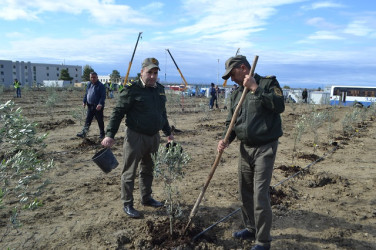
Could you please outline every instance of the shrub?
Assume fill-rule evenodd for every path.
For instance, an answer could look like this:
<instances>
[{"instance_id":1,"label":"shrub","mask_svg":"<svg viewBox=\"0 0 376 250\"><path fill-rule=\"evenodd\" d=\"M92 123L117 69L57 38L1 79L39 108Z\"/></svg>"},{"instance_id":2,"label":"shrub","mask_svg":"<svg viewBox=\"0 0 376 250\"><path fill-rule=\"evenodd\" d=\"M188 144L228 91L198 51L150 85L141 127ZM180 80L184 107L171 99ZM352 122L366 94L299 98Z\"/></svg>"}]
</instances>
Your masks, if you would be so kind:
<instances>
[{"instance_id":1,"label":"shrub","mask_svg":"<svg viewBox=\"0 0 376 250\"><path fill-rule=\"evenodd\" d=\"M36 129L37 124L28 122L22 115L22 110L19 108L16 109L13 101L9 101L0 105L0 144L1 148L0 153L0 206L4 206L6 200L17 201L23 204L27 203L31 197L34 198L30 205L25 205L31 209L34 209L42 203L35 198L40 194L43 187L49 183L46 181L40 186L35 188L35 180L39 180L44 172L53 166L53 160L46 163L42 158L41 150L46 146L43 142L47 135L46 133L38 137ZM13 210L12 216L10 220L14 226L19 224L15 222L18 215L17 205Z\"/></svg>"},{"instance_id":2,"label":"shrub","mask_svg":"<svg viewBox=\"0 0 376 250\"><path fill-rule=\"evenodd\" d=\"M73 118L74 118L77 122L78 120L80 125L84 124L86 115L86 109L81 106L78 107L71 111L71 114Z\"/></svg>"},{"instance_id":3,"label":"shrub","mask_svg":"<svg viewBox=\"0 0 376 250\"><path fill-rule=\"evenodd\" d=\"M46 110L48 114L51 118L52 119L54 119L54 116L55 108L60 100L59 101L59 97L57 93L56 88L52 87L48 87L47 89L48 95L47 100L45 104L46 108Z\"/></svg>"},{"instance_id":4,"label":"shrub","mask_svg":"<svg viewBox=\"0 0 376 250\"><path fill-rule=\"evenodd\" d=\"M179 200L178 199L180 196L179 189L179 185L180 181L184 178L184 171L183 167L187 164L190 158L182 149L181 145L173 143L167 148L161 144L157 153L153 155L153 161L155 165L154 172L156 178L161 178L164 184L165 205L170 221L170 233L173 234L173 223L175 218L181 216L182 213Z\"/></svg>"}]
</instances>

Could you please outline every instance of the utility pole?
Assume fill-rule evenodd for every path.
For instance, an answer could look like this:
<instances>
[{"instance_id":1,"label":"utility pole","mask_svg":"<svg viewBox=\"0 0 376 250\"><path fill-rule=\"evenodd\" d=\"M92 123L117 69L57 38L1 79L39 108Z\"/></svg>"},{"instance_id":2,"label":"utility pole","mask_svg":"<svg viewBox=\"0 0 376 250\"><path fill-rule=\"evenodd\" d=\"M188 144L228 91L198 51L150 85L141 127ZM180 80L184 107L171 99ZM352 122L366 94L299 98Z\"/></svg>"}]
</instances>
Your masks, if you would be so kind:
<instances>
[{"instance_id":1,"label":"utility pole","mask_svg":"<svg viewBox=\"0 0 376 250\"><path fill-rule=\"evenodd\" d=\"M219 82L219 60L221 59L217 59L218 63L217 68L217 86Z\"/></svg>"}]
</instances>

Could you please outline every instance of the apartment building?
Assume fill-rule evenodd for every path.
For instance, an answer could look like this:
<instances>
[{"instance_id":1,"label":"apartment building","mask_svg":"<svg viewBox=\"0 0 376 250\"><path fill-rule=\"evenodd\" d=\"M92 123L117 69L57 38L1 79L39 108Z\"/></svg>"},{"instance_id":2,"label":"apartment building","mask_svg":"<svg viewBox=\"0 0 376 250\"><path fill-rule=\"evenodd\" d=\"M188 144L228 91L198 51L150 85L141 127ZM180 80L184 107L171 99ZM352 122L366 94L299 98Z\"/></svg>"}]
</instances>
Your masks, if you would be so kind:
<instances>
[{"instance_id":1,"label":"apartment building","mask_svg":"<svg viewBox=\"0 0 376 250\"><path fill-rule=\"evenodd\" d=\"M31 86L34 84L41 84L45 80L58 80L60 76L61 69L68 69L69 75L73 78L71 82L76 83L81 82L82 74L82 66L74 65L55 64L35 63L20 61L0 60L0 83L4 86L9 86L13 84L14 79L18 79L23 86Z\"/></svg>"}]
</instances>

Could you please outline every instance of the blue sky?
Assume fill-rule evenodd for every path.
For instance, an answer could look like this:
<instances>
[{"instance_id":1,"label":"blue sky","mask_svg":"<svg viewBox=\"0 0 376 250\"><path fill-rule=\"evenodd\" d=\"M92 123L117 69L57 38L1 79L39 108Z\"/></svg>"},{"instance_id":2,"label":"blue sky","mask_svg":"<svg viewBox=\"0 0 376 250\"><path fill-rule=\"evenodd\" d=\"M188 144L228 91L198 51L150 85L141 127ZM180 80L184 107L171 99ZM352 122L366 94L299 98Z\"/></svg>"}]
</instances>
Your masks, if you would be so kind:
<instances>
[{"instance_id":1,"label":"blue sky","mask_svg":"<svg viewBox=\"0 0 376 250\"><path fill-rule=\"evenodd\" d=\"M181 77L166 50L169 49L188 83L206 84L212 82L222 85L223 81L221 77L226 59L235 54L237 49L252 62L255 55L260 57L255 71L261 75L276 75L281 86L300 87L322 87L333 84L356 85L376 85L376 0L340 0L320 1L298 0L215 0L154 1L74 0L0 0L0 59L16 61L30 61L36 63L48 63L80 65L89 65L101 75L108 75L115 69L125 76L136 43L139 32L143 32L137 48L129 76L135 76L140 70L142 60L147 57L156 57L160 63L160 81L182 83Z\"/></svg>"}]
</instances>

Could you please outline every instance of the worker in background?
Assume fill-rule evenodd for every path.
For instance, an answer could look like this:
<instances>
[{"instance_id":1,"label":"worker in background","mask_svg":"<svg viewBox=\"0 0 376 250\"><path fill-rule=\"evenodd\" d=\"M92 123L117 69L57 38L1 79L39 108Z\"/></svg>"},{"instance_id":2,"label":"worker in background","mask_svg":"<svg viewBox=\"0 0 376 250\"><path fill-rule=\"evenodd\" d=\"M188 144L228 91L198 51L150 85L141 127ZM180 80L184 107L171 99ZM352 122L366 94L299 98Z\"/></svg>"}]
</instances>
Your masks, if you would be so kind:
<instances>
[{"instance_id":1,"label":"worker in background","mask_svg":"<svg viewBox=\"0 0 376 250\"><path fill-rule=\"evenodd\" d=\"M15 79L13 84L15 89L16 89L16 96L17 98L21 98L21 83L16 79Z\"/></svg>"}]
</instances>

